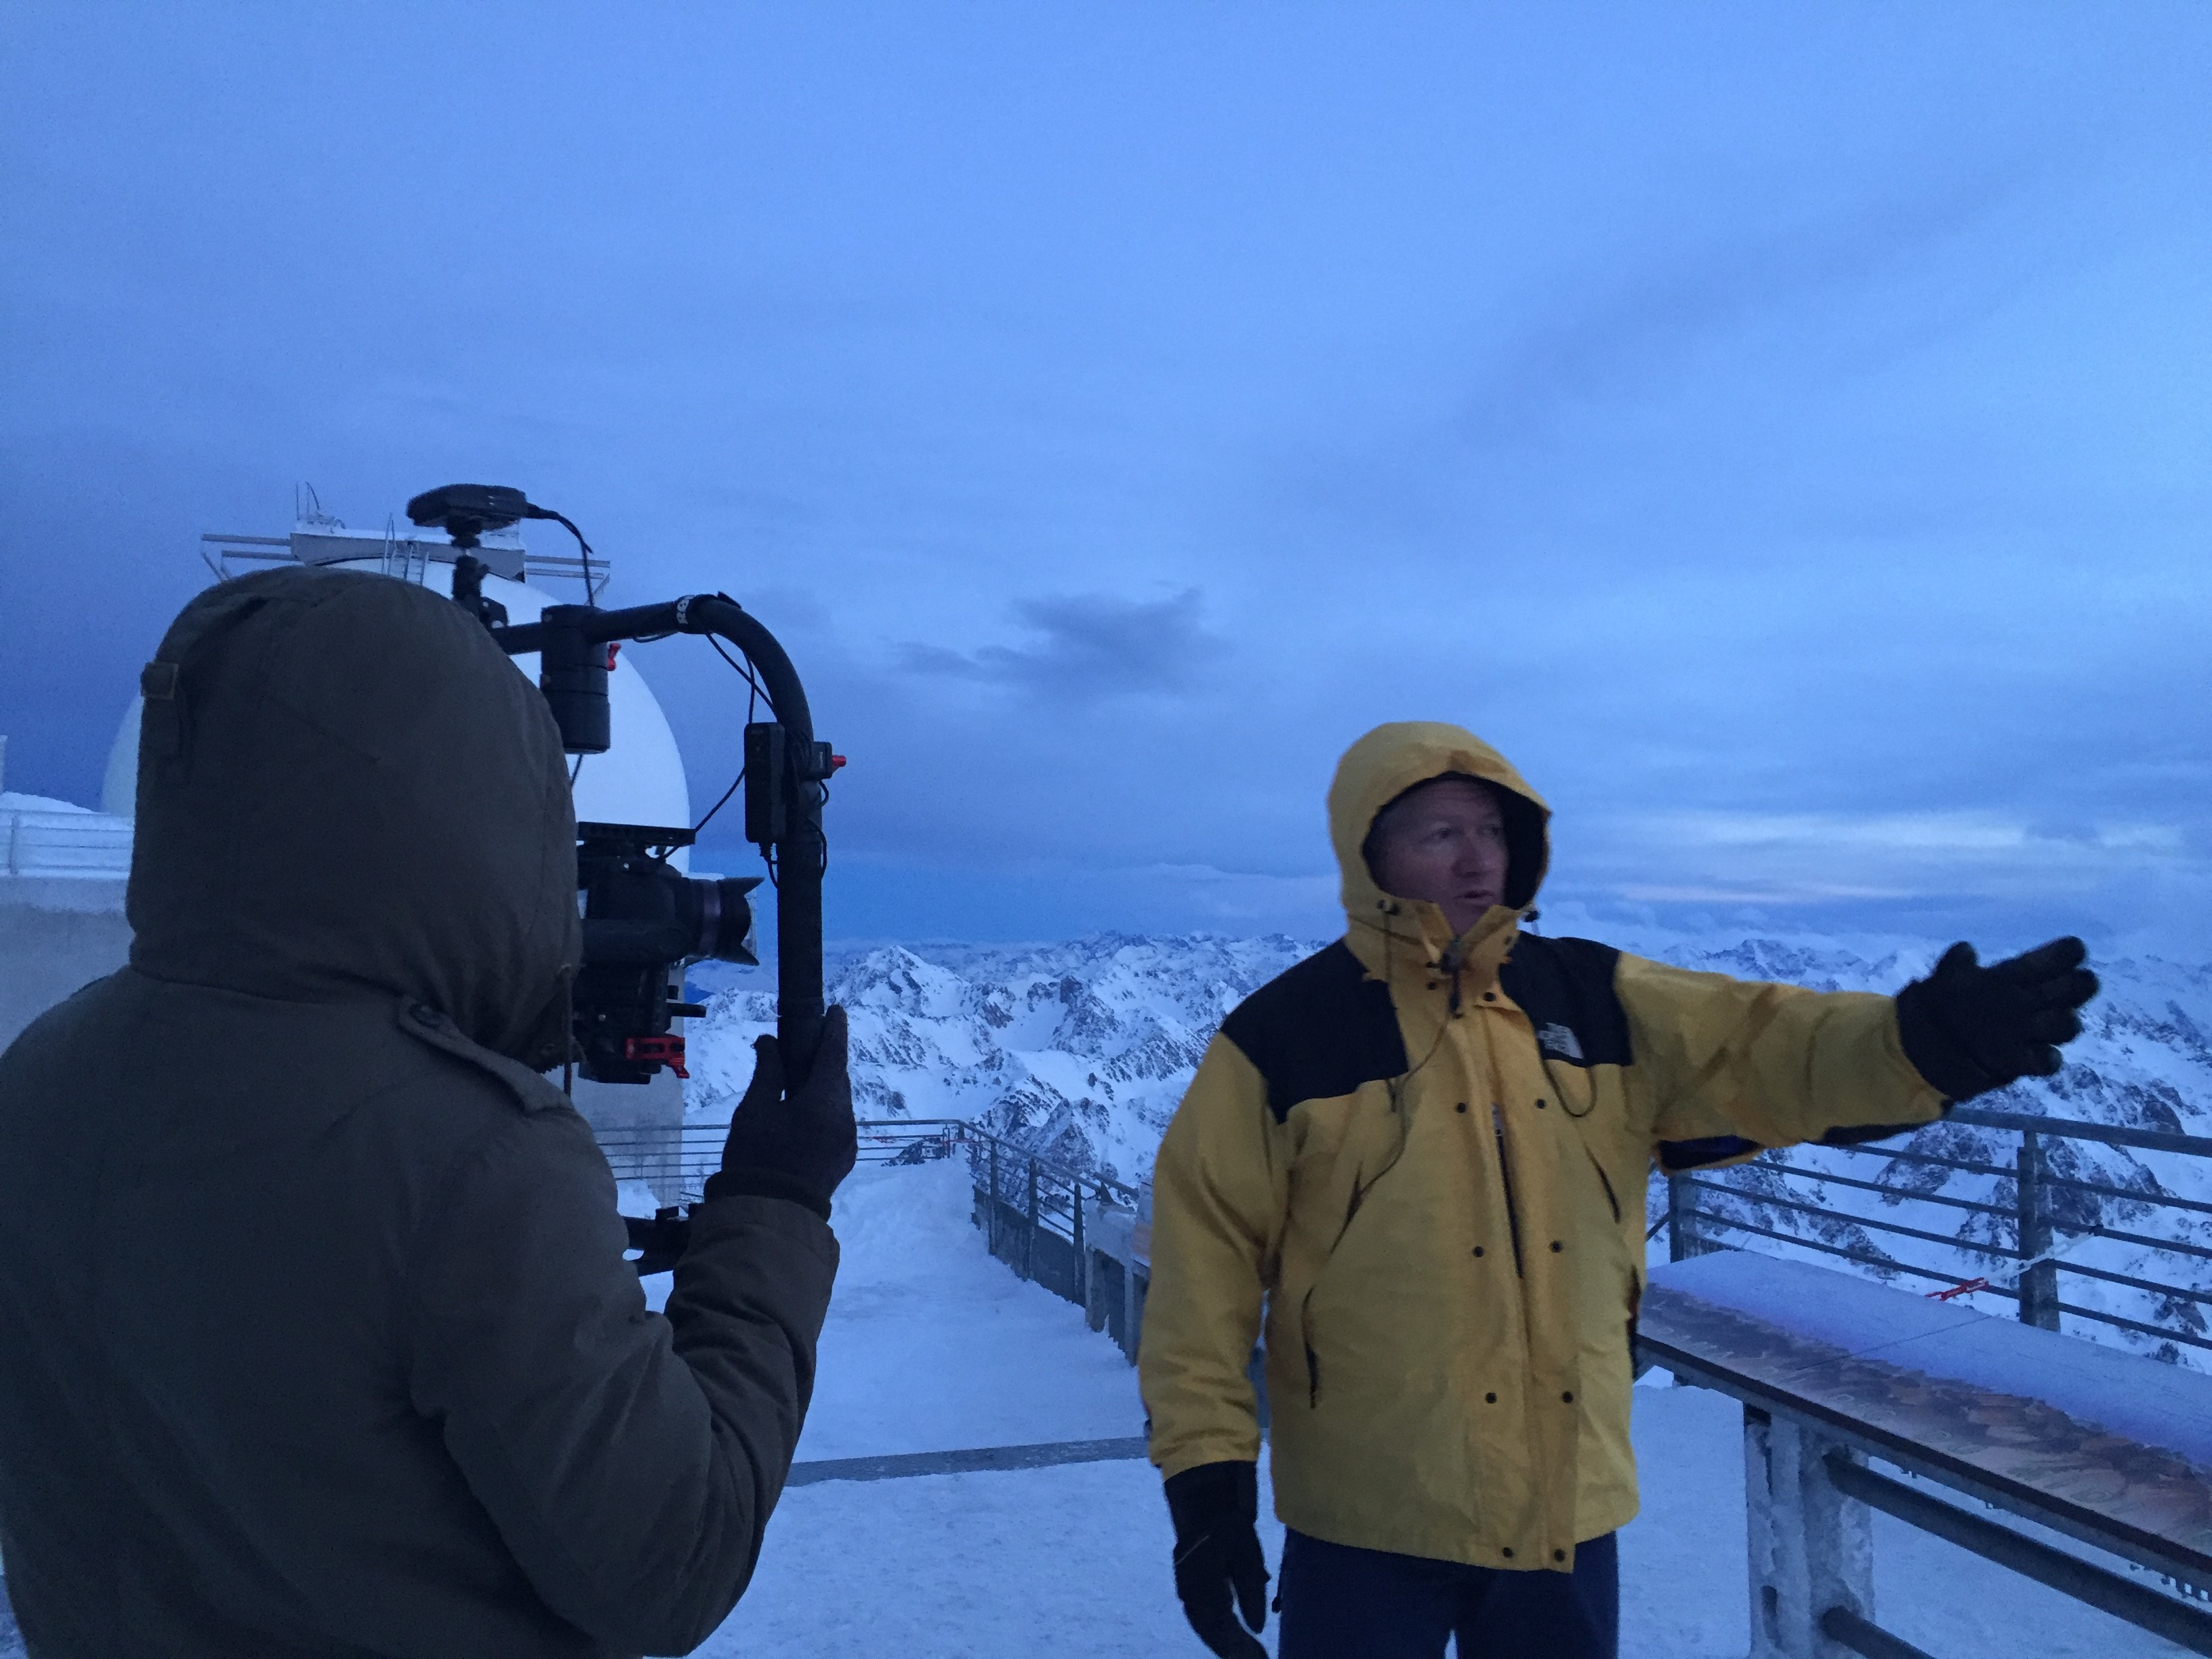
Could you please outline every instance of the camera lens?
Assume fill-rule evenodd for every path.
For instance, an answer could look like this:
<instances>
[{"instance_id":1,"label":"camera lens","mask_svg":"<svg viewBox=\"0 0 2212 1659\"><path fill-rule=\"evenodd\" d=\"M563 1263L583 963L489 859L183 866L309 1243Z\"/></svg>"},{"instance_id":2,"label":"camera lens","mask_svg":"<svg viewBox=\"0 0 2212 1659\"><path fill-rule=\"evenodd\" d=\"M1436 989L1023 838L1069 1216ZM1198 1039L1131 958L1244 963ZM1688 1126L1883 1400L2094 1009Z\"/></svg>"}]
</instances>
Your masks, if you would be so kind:
<instances>
[{"instance_id":1,"label":"camera lens","mask_svg":"<svg viewBox=\"0 0 2212 1659\"><path fill-rule=\"evenodd\" d=\"M757 960L751 949L752 918L745 895L753 883L738 878L725 878L714 880L694 879L686 882L696 916L693 951L698 957L750 963Z\"/></svg>"}]
</instances>

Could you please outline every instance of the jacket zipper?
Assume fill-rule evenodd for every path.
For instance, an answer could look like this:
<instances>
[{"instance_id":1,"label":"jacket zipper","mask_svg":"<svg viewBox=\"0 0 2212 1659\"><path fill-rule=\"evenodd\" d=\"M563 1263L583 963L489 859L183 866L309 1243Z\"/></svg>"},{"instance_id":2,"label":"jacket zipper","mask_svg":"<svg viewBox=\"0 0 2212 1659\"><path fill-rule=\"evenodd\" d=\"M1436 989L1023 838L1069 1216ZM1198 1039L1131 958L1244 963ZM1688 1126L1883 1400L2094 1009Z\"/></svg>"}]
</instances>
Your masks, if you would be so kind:
<instances>
[{"instance_id":1,"label":"jacket zipper","mask_svg":"<svg viewBox=\"0 0 2212 1659\"><path fill-rule=\"evenodd\" d=\"M1500 1108L1493 1102L1492 1111L1493 1128L1498 1152L1499 1171L1504 1195L1510 1241L1516 1264L1516 1276L1523 1276L1523 1266L1522 1243Z\"/></svg>"},{"instance_id":2,"label":"jacket zipper","mask_svg":"<svg viewBox=\"0 0 2212 1659\"><path fill-rule=\"evenodd\" d=\"M1302 1340L1309 1378L1309 1406L1318 1406L1318 1358L1310 1339L1310 1302L1319 1281L1316 1278L1316 1284L1309 1288L1302 1300L1300 1319ZM1366 1192L1375 1183L1361 1180L1363 1170L1355 1175L1343 1223L1339 1231L1337 1242L1339 1245L1361 1206ZM1388 1171L1393 1165L1386 1164L1378 1176ZM1329 1254L1333 1256L1337 1247L1334 1244Z\"/></svg>"}]
</instances>

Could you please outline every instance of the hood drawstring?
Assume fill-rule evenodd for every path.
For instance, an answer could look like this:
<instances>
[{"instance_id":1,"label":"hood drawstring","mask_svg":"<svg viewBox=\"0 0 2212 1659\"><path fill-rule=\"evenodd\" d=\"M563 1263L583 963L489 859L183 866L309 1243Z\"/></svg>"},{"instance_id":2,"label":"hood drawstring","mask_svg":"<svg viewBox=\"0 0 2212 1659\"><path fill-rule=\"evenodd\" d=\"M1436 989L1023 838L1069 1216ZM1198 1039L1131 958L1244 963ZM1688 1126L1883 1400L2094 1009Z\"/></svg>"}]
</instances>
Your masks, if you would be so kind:
<instances>
[{"instance_id":1,"label":"hood drawstring","mask_svg":"<svg viewBox=\"0 0 2212 1659\"><path fill-rule=\"evenodd\" d=\"M1461 940L1455 939L1439 959L1428 963L1429 971L1449 974L1451 981L1448 1001L1449 1018L1457 1019L1462 1010L1462 975L1464 964ZM1395 932L1391 920L1400 911L1396 902L1386 898L1378 902L1376 908L1383 918L1382 927L1385 941L1382 979L1386 985L1394 985Z\"/></svg>"}]
</instances>

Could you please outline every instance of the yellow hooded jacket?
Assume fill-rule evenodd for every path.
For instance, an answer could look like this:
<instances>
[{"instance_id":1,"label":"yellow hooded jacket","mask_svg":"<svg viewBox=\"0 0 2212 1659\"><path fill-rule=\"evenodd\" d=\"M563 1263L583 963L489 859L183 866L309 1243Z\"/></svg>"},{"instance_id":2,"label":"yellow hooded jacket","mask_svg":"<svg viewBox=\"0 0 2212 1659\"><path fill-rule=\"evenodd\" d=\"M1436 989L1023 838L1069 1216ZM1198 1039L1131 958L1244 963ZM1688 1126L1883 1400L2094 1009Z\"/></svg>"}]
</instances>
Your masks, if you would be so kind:
<instances>
[{"instance_id":1,"label":"yellow hooded jacket","mask_svg":"<svg viewBox=\"0 0 2212 1659\"><path fill-rule=\"evenodd\" d=\"M1396 722L1368 733L1344 756L1328 798L1348 933L1255 993L1224 1020L1164 1137L1156 1164L1152 1273L1139 1360L1153 1461L1166 1476L1214 1461L1255 1461L1261 1436L1246 1364L1263 1322L1277 1515L1291 1528L1331 1542L1492 1567L1569 1570L1576 1545L1623 1526L1638 1510L1629 1430L1632 1334L1644 1280L1644 1186L1654 1158L1670 1170L1717 1164L1848 1127L1916 1124L1938 1117L1944 1103L1905 1058L1891 998L1746 981L1664 966L1589 941L1517 931L1548 861L1547 807L1501 755L1453 725ZM1455 939L1437 906L1382 894L1361 848L1380 810L1413 785L1455 773L1503 787L1511 860L1505 900Z\"/></svg>"}]
</instances>

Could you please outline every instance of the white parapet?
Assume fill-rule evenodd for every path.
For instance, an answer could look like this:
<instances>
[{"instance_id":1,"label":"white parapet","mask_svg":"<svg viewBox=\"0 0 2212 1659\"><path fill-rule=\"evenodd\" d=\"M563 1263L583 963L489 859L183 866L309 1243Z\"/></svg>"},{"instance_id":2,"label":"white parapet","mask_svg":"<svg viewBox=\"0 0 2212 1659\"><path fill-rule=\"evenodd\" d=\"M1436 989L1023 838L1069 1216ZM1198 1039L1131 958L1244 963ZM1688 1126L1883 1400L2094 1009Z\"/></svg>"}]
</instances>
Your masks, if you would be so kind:
<instances>
[{"instance_id":1,"label":"white parapet","mask_svg":"<svg viewBox=\"0 0 2212 1659\"><path fill-rule=\"evenodd\" d=\"M0 878L41 882L81 880L112 883L128 877L134 827L131 819L54 805L33 807L0 805ZM0 797L0 802L26 797Z\"/></svg>"}]
</instances>

